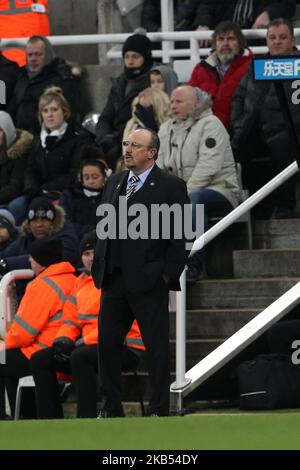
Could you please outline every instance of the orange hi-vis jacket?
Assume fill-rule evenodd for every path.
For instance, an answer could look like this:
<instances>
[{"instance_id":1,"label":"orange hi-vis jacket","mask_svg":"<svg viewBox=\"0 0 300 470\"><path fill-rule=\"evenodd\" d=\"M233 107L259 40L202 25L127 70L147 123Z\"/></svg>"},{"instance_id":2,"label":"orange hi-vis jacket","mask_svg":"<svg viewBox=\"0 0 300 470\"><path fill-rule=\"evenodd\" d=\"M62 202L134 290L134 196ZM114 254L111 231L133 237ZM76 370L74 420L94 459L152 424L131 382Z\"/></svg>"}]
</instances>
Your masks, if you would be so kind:
<instances>
[{"instance_id":1,"label":"orange hi-vis jacket","mask_svg":"<svg viewBox=\"0 0 300 470\"><path fill-rule=\"evenodd\" d=\"M34 35L39 35L46 36L50 35L50 31L48 11L48 0L0 0L0 38L11 38L30 37ZM21 66L25 65L26 61L26 55L24 50L18 49L10 49L2 52L9 59L17 62Z\"/></svg>"},{"instance_id":2,"label":"orange hi-vis jacket","mask_svg":"<svg viewBox=\"0 0 300 470\"><path fill-rule=\"evenodd\" d=\"M100 306L101 290L96 288L93 281L92 276L83 273L78 279L73 290L64 304L63 315L63 322L56 335L56 339L64 337L70 339L75 342L78 347L82 344L89 345L98 344L98 317L100 310ZM125 345L135 348L145 350L141 337L140 330L135 320L131 329L126 337Z\"/></svg>"},{"instance_id":3,"label":"orange hi-vis jacket","mask_svg":"<svg viewBox=\"0 0 300 470\"><path fill-rule=\"evenodd\" d=\"M74 267L68 262L61 262L52 265L41 272L27 287L24 295L22 299L11 327L5 338L5 345L7 349L20 349L23 354L29 359L34 352L52 346L53 341L62 321L62 315L63 305L73 288L76 279Z\"/></svg>"}]
</instances>

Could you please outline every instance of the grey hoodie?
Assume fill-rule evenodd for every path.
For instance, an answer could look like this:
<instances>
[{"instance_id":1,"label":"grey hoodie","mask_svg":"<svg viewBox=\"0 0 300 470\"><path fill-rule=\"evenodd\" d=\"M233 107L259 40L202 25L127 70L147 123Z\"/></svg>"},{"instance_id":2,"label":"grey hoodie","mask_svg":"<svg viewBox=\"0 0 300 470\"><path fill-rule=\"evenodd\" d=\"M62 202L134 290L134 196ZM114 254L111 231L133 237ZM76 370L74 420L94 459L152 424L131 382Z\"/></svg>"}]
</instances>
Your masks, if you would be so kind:
<instances>
[{"instance_id":1,"label":"grey hoodie","mask_svg":"<svg viewBox=\"0 0 300 470\"><path fill-rule=\"evenodd\" d=\"M2 129L5 133L7 149L9 149L14 142L16 138L16 129L12 120L10 116L7 112L3 111L0 111L0 129Z\"/></svg>"},{"instance_id":2,"label":"grey hoodie","mask_svg":"<svg viewBox=\"0 0 300 470\"><path fill-rule=\"evenodd\" d=\"M176 72L173 70L171 66L163 65L160 65L152 67L149 73L151 73L151 71L159 71L162 76L164 80L165 84L165 92L170 96L172 92L178 85L178 80Z\"/></svg>"}]
</instances>

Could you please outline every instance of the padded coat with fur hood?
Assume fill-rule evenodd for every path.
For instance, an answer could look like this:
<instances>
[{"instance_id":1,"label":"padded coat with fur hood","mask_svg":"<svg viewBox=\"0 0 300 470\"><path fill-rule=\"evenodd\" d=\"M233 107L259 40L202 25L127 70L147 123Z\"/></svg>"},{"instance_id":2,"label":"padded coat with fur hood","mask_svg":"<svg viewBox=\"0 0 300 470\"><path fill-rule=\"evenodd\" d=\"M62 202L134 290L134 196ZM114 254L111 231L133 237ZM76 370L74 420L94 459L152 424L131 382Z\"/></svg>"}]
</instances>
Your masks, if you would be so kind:
<instances>
[{"instance_id":1,"label":"padded coat with fur hood","mask_svg":"<svg viewBox=\"0 0 300 470\"><path fill-rule=\"evenodd\" d=\"M15 198L22 194L23 188L25 167L27 163L27 156L34 136L25 130L17 130L17 135L16 139L8 149L9 150L0 152L0 204L6 204L10 202Z\"/></svg>"},{"instance_id":2,"label":"padded coat with fur hood","mask_svg":"<svg viewBox=\"0 0 300 470\"><path fill-rule=\"evenodd\" d=\"M31 231L28 219L23 222L21 229L21 233L17 239L9 245L7 249L0 252L0 257L7 262L7 270L9 271L17 269L30 269L29 256L30 248L32 243L35 239ZM65 212L63 208L56 205L55 208L56 212L56 216L53 223L53 228L51 234L48 234L56 238L61 239L63 248L63 261L68 261L75 266L79 266L79 242L72 224L65 219Z\"/></svg>"}]
</instances>

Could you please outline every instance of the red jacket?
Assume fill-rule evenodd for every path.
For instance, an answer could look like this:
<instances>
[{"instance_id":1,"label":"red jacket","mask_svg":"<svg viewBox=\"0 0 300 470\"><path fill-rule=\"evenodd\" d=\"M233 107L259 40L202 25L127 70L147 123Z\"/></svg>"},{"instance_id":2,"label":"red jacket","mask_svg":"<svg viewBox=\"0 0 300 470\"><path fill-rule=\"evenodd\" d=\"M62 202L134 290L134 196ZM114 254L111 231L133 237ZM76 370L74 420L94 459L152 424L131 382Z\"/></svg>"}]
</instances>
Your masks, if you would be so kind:
<instances>
[{"instance_id":1,"label":"red jacket","mask_svg":"<svg viewBox=\"0 0 300 470\"><path fill-rule=\"evenodd\" d=\"M29 359L34 352L51 346L62 320L62 315L63 305L67 297L70 293L76 280L74 267L68 262L61 262L50 266L40 273L27 287L18 309L11 327L5 338L5 345L7 349L20 349L23 354Z\"/></svg>"},{"instance_id":2,"label":"red jacket","mask_svg":"<svg viewBox=\"0 0 300 470\"><path fill-rule=\"evenodd\" d=\"M78 347L81 344L89 345L98 343L98 317L100 310L100 306L101 290L95 287L92 277L84 273L78 279L75 284L73 290L64 304L63 315L63 322L56 335L56 338L60 338L65 337L75 342ZM145 350L141 337L140 331L136 321L134 321L125 341L125 345L135 348Z\"/></svg>"},{"instance_id":3,"label":"red jacket","mask_svg":"<svg viewBox=\"0 0 300 470\"><path fill-rule=\"evenodd\" d=\"M189 85L200 88L208 93L213 98L213 113L223 122L224 126L228 128L230 124L230 120L231 104L233 96L242 78L246 72L253 57L252 52L248 49L246 49L243 55L234 60L225 73L221 81L216 69L216 53L214 52L205 60L196 65L192 73L191 79L189 81Z\"/></svg>"}]
</instances>

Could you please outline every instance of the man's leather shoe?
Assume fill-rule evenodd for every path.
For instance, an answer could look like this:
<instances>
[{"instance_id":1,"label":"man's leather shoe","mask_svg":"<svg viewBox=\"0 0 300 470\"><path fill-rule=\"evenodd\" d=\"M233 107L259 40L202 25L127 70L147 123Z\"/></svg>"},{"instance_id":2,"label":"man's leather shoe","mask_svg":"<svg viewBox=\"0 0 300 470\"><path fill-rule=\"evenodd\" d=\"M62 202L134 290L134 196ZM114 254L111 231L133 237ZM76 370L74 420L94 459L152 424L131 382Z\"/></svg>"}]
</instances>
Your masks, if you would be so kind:
<instances>
[{"instance_id":1,"label":"man's leather shoe","mask_svg":"<svg viewBox=\"0 0 300 470\"><path fill-rule=\"evenodd\" d=\"M123 417L125 416L124 413L116 413L103 409L102 411L101 409L98 415L97 419L114 418L119 417Z\"/></svg>"}]
</instances>

